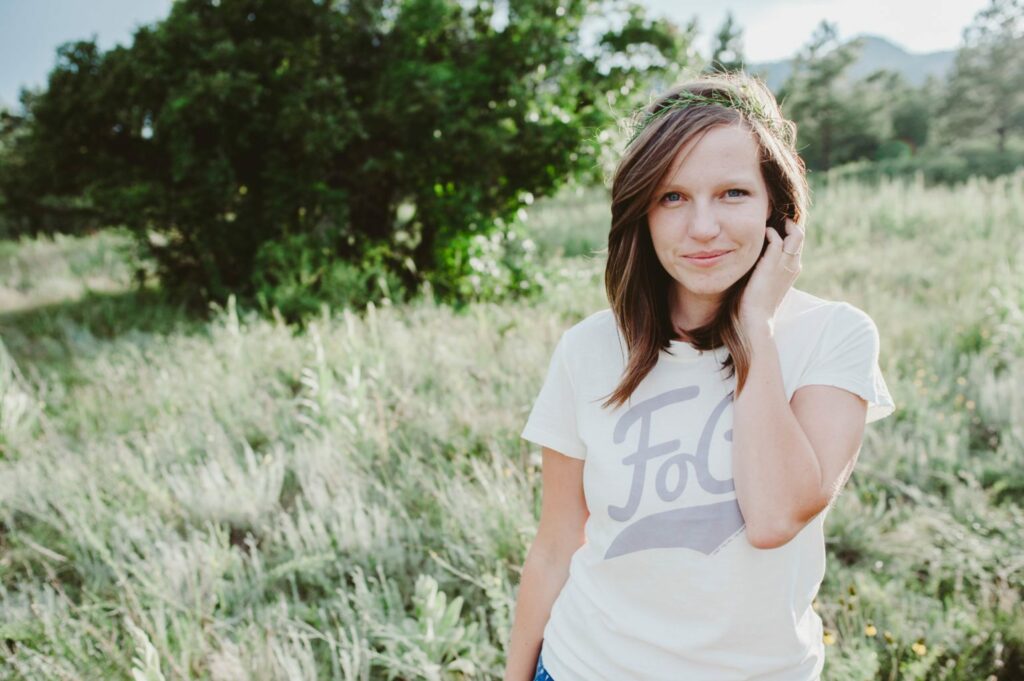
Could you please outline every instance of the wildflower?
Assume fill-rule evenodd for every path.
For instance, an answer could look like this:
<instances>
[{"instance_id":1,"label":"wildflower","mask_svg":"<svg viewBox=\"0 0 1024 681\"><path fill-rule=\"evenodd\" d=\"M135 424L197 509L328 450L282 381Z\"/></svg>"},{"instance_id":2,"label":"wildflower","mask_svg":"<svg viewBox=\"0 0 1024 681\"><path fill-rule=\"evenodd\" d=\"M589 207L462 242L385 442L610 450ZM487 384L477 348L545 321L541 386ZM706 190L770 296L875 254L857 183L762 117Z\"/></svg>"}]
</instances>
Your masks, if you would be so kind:
<instances>
[{"instance_id":1,"label":"wildflower","mask_svg":"<svg viewBox=\"0 0 1024 681\"><path fill-rule=\"evenodd\" d=\"M975 408L975 402L972 400L968 400L965 405L966 409L969 411L973 411Z\"/></svg>"},{"instance_id":2,"label":"wildflower","mask_svg":"<svg viewBox=\"0 0 1024 681\"><path fill-rule=\"evenodd\" d=\"M868 623L865 627L864 632L866 636L873 637L877 635L877 629L872 623Z\"/></svg>"},{"instance_id":3,"label":"wildflower","mask_svg":"<svg viewBox=\"0 0 1024 681\"><path fill-rule=\"evenodd\" d=\"M927 652L927 648L925 644L920 640L919 640L913 644L912 643L911 649L919 656L923 656Z\"/></svg>"},{"instance_id":4,"label":"wildflower","mask_svg":"<svg viewBox=\"0 0 1024 681\"><path fill-rule=\"evenodd\" d=\"M823 641L825 645L834 645L836 642L836 638L833 632L829 631L825 631L823 635Z\"/></svg>"},{"instance_id":5,"label":"wildflower","mask_svg":"<svg viewBox=\"0 0 1024 681\"><path fill-rule=\"evenodd\" d=\"M887 644L892 644L894 640L894 639L890 631L887 630L883 632L883 637Z\"/></svg>"}]
</instances>

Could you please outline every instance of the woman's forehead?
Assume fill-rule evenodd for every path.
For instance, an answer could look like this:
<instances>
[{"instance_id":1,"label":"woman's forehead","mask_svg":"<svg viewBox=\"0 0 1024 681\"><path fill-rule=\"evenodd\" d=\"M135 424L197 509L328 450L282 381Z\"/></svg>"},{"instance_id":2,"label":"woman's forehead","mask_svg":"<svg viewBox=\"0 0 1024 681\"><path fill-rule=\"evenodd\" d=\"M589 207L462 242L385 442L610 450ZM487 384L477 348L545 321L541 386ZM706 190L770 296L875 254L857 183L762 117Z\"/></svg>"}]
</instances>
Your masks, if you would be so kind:
<instances>
[{"instance_id":1,"label":"woman's forehead","mask_svg":"<svg viewBox=\"0 0 1024 681\"><path fill-rule=\"evenodd\" d=\"M714 126L691 139L678 151L661 184L697 184L729 182L757 182L761 180L759 146L753 133L743 126Z\"/></svg>"}]
</instances>

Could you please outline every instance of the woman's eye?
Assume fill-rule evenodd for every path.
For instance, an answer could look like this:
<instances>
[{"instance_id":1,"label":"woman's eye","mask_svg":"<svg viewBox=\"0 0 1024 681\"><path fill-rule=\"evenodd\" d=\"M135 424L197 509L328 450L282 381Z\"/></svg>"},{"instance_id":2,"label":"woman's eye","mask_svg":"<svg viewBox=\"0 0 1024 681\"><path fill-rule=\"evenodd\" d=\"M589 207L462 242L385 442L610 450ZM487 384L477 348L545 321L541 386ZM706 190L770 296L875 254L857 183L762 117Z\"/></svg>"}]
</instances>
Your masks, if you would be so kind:
<instances>
[{"instance_id":1,"label":"woman's eye","mask_svg":"<svg viewBox=\"0 0 1024 681\"><path fill-rule=\"evenodd\" d=\"M730 198L738 198L739 196L743 196L749 193L745 190L736 188L733 188L726 191L728 192L736 192L740 193L737 195L730 196Z\"/></svg>"},{"instance_id":2,"label":"woman's eye","mask_svg":"<svg viewBox=\"0 0 1024 681\"><path fill-rule=\"evenodd\" d=\"M662 200L672 202L677 201L681 199L681 194L678 192L668 192L662 196Z\"/></svg>"}]
</instances>

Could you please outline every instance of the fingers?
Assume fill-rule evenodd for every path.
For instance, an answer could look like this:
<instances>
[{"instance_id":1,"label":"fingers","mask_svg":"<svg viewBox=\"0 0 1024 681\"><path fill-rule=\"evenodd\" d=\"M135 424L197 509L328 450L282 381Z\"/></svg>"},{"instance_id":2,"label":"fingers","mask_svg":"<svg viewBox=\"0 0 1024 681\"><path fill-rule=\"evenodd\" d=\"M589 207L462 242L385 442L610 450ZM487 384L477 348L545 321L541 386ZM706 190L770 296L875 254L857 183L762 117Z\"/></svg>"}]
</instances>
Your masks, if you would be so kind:
<instances>
[{"instance_id":1,"label":"fingers","mask_svg":"<svg viewBox=\"0 0 1024 681\"><path fill-rule=\"evenodd\" d=\"M802 268L801 263L801 257L804 239L805 234L803 228L790 219L786 219L786 229L787 235L781 246L781 264L784 269L792 275L794 279L798 277Z\"/></svg>"},{"instance_id":2,"label":"fingers","mask_svg":"<svg viewBox=\"0 0 1024 681\"><path fill-rule=\"evenodd\" d=\"M786 233L787 235L783 242L783 250L788 254L799 254L802 250L805 234L805 230L793 221L787 218L785 224Z\"/></svg>"},{"instance_id":3,"label":"fingers","mask_svg":"<svg viewBox=\"0 0 1024 681\"><path fill-rule=\"evenodd\" d=\"M785 223L786 238L781 237L776 230L770 226L766 227L766 237L769 242L763 257L768 267L772 269L779 267L794 275L798 276L801 269L801 255L804 238L804 229L788 218Z\"/></svg>"}]
</instances>

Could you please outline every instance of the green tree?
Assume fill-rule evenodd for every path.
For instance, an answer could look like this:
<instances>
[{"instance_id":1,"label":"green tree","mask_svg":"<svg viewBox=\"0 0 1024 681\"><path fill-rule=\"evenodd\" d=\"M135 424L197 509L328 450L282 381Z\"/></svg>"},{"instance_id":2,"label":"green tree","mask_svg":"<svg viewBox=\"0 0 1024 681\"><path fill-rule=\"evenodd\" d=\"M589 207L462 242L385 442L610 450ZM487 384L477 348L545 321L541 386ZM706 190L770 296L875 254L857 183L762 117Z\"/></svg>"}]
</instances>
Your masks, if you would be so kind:
<instances>
[{"instance_id":1,"label":"green tree","mask_svg":"<svg viewBox=\"0 0 1024 681\"><path fill-rule=\"evenodd\" d=\"M732 12L728 11L725 20L716 33L714 45L711 58L705 70L709 72L735 72L745 70L745 60L743 54L742 29L735 22Z\"/></svg>"},{"instance_id":2,"label":"green tree","mask_svg":"<svg viewBox=\"0 0 1024 681\"><path fill-rule=\"evenodd\" d=\"M823 20L816 29L809 42L794 59L791 73L779 94L785 114L797 123L801 153L809 167L820 170L827 169L838 163L853 159L864 147L864 139L870 136L870 124L859 119L863 111L851 104L845 73L856 59L860 48L860 40L843 43L839 40L836 25Z\"/></svg>"},{"instance_id":3,"label":"green tree","mask_svg":"<svg viewBox=\"0 0 1024 681\"><path fill-rule=\"evenodd\" d=\"M893 137L908 144L915 152L928 143L936 108L940 83L933 77L929 77L928 81L920 87L908 87L900 91L893 104L892 119Z\"/></svg>"},{"instance_id":4,"label":"green tree","mask_svg":"<svg viewBox=\"0 0 1024 681\"><path fill-rule=\"evenodd\" d=\"M59 231L77 233L98 227L96 214L77 192L62 193L53 189L70 186L67 181L74 169L74 160L77 155L64 148L56 148L30 134L34 118L31 112L40 95L37 91L25 90L21 93L22 111L7 110L0 113L0 232L6 239L22 234L53 233ZM50 146L48 155L37 154L37 148Z\"/></svg>"},{"instance_id":5,"label":"green tree","mask_svg":"<svg viewBox=\"0 0 1024 681\"><path fill-rule=\"evenodd\" d=\"M963 34L964 41L957 53L940 113L943 137L947 140L959 139L965 136L995 135L1000 154L1005 150L1008 134L1024 129L1024 4L1019 0L991 0L991 4L976 15Z\"/></svg>"},{"instance_id":6,"label":"green tree","mask_svg":"<svg viewBox=\"0 0 1024 681\"><path fill-rule=\"evenodd\" d=\"M410 289L428 278L442 295L455 290L447 274L465 270L466 233L485 235L512 219L527 200L555 192L569 177L594 174L603 143L597 133L643 96L645 78L684 65L688 36L666 22L647 20L637 4L614 0L527 1L498 4L483 0L178 0L164 21L138 30L131 45L102 52L90 41L63 45L45 91L26 104L28 133L17 140L12 161L0 167L0 189L21 219L33 222L50 198L77 199L104 224L126 224L154 259L163 283L193 301L222 300L230 293L253 294L257 263L301 261L309 267L301 286L323 286L335 261L361 264L367 257ZM588 16L626 16L585 50L581 38ZM297 248L313 254L293 258L284 251Z\"/></svg>"}]
</instances>

